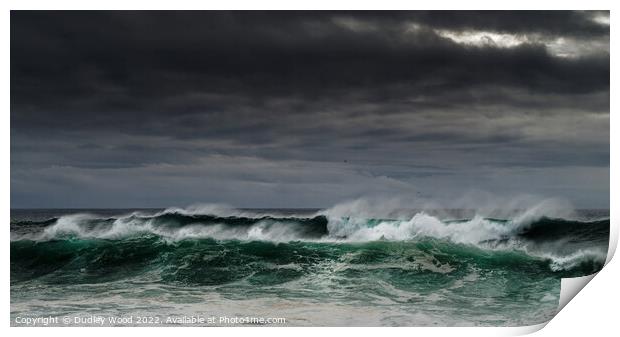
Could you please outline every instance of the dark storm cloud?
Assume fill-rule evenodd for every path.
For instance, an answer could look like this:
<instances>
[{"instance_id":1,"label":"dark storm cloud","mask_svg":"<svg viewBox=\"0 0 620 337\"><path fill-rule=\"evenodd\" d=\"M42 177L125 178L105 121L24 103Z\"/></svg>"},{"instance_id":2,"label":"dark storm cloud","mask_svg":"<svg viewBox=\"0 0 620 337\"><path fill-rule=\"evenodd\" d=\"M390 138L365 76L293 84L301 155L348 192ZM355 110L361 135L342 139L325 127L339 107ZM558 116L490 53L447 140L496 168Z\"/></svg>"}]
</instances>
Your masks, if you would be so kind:
<instances>
[{"instance_id":1,"label":"dark storm cloud","mask_svg":"<svg viewBox=\"0 0 620 337\"><path fill-rule=\"evenodd\" d=\"M439 36L429 27L408 31L407 25L419 16L435 22L439 14L382 16L378 23L366 14L357 17L351 14L227 13L44 13L14 12L12 32L12 71L13 105L37 102L49 109L112 111L157 108L152 95L174 96L195 92L241 93L260 100L264 95L293 94L313 97L329 91L371 89L374 94L370 99L380 99L392 95L394 87L403 86L402 90L417 89L420 95L478 85L512 85L540 91L580 93L608 88L608 56L571 60L552 58L543 45L527 44L514 48L478 48L459 45ZM463 21L483 23L489 21L489 26L480 28L495 30L501 21L511 28L510 20L500 19L507 14L486 13L482 14L462 13ZM540 32L549 33L555 21L564 22L557 29L587 20L583 14L563 14L564 20L553 20L540 26ZM354 18L358 25L371 25L367 30L351 28L346 18ZM195 103L184 107L186 111L217 107ZM528 15L539 19L558 16L555 12ZM442 17L453 26L455 13L445 13ZM599 27L599 36L606 36L605 28L590 21L591 26ZM523 26L535 28L525 20Z\"/></svg>"},{"instance_id":2,"label":"dark storm cloud","mask_svg":"<svg viewBox=\"0 0 620 337\"><path fill-rule=\"evenodd\" d=\"M427 187L423 177L450 176L471 182L444 188L447 195L469 188L493 189L494 184L471 176L475 172L523 168L540 169L551 176L554 168L574 172L591 166L600 194L590 195L597 204L608 202L608 183L605 171L609 164L609 37L608 12L212 12L11 12L11 85L12 189L16 205L32 205L56 197L73 204L69 190L84 188L88 197L116 184L136 187L132 201L147 191L163 196L145 204L163 206L171 200L200 201L200 183L194 183L196 191L181 191L179 180L222 181L216 189L223 200L208 200L252 204L250 196L262 190L264 205L287 204L291 194L302 193L295 201L316 204L381 191L398 193ZM282 177L291 175L318 185L341 180L340 192L321 193L306 185L303 190ZM239 174L217 175L207 168L239 165ZM297 164L317 171L295 175ZM56 194L43 186L66 186ZM105 199L115 194L114 189L99 197ZM249 181L271 187L240 184ZM146 175L139 184L133 175ZM278 167L279 174L265 173ZM161 176L161 164L167 173Z\"/></svg>"}]
</instances>

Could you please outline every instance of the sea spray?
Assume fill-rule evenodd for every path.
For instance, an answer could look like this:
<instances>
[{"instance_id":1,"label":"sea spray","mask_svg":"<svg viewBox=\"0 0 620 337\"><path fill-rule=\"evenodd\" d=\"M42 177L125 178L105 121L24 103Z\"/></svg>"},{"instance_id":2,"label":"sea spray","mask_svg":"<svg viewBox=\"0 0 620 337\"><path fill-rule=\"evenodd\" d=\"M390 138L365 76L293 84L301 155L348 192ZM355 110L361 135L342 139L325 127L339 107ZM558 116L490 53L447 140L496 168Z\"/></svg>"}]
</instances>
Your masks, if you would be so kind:
<instances>
[{"instance_id":1,"label":"sea spray","mask_svg":"<svg viewBox=\"0 0 620 337\"><path fill-rule=\"evenodd\" d=\"M219 206L203 208L107 212L97 211L40 217L15 217L11 223L11 318L36 310L38 299L45 300L50 312L60 315L68 312L78 315L83 308L109 316L119 316L129 311L138 317L155 313L165 316L208 316L212 313L251 316L283 316L292 325L304 325L302 318L326 310L331 316L322 318L345 322L357 319L375 324L396 324L395 317L416 317L416 325L450 324L503 325L531 324L551 317L558 303L560 278L591 274L601 269L605 260L609 231L609 215L580 211L567 218L547 216L543 207L513 211L511 217L499 218L468 210L392 210L382 215L377 212L357 214L346 208L305 211L268 210L238 210Z\"/></svg>"}]
</instances>

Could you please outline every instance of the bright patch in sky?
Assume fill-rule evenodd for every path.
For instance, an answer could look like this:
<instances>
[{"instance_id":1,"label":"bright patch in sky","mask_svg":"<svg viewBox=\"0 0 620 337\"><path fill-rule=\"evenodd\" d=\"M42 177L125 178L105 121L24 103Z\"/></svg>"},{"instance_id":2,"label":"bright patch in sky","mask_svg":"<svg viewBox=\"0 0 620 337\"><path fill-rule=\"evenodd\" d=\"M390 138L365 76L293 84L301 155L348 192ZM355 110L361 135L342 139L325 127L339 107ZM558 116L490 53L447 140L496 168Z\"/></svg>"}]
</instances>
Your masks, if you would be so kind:
<instances>
[{"instance_id":1,"label":"bright patch in sky","mask_svg":"<svg viewBox=\"0 0 620 337\"><path fill-rule=\"evenodd\" d=\"M551 38L536 34L510 34L485 31L464 31L460 32L447 30L436 30L437 34L454 42L459 44L480 47L512 48L525 44L537 44L544 45L550 54L557 57L568 58L575 58L588 55L594 52L599 53L603 51L609 52L609 40L600 40L568 38L561 37L557 38Z\"/></svg>"},{"instance_id":2,"label":"bright patch in sky","mask_svg":"<svg viewBox=\"0 0 620 337\"><path fill-rule=\"evenodd\" d=\"M491 46L495 46L503 48L510 48L515 47L523 43L528 42L528 40L524 37L512 34L506 34L484 31L464 31L460 32L447 30L437 30L436 32L441 36L449 39L457 43L462 44L470 45L478 47Z\"/></svg>"}]
</instances>

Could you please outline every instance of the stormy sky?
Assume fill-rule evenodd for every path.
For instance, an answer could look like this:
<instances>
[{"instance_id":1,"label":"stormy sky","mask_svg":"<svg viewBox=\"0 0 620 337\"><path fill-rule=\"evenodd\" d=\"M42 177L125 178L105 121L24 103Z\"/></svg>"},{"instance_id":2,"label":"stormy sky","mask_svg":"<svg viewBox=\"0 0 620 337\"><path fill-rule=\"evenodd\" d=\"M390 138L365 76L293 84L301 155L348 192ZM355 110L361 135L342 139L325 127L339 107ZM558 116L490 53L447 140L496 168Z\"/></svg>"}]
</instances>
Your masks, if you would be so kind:
<instances>
[{"instance_id":1,"label":"stormy sky","mask_svg":"<svg viewBox=\"0 0 620 337\"><path fill-rule=\"evenodd\" d=\"M506 197L526 194L567 199L577 207L609 208L609 12L448 12L115 12L11 11L11 207L162 207L204 203L224 203L242 207L327 207L344 200L381 196L435 201L447 205L473 191Z\"/></svg>"}]
</instances>

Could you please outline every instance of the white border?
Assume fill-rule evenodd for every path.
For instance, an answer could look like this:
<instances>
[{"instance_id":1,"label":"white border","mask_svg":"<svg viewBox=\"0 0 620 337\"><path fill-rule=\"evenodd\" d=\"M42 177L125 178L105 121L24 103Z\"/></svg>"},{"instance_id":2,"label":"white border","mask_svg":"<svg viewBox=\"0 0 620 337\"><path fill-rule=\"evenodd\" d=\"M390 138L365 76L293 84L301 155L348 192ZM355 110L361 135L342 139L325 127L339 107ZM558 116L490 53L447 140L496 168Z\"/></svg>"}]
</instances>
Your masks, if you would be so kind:
<instances>
[{"instance_id":1,"label":"white border","mask_svg":"<svg viewBox=\"0 0 620 337\"><path fill-rule=\"evenodd\" d=\"M156 0L146 1L110 0L106 1L46 0L14 1L2 1L2 45L6 46L0 54L3 60L1 71L4 86L1 95L5 108L2 123L4 130L0 135L2 146L2 170L6 185L0 197L4 207L0 210L6 222L10 217L10 57L8 50L10 45L10 9L188 9L460 9L464 10L481 9L610 9L615 17L618 1L580 0L548 1L544 3L538 0L504 1L500 2L479 0L459 1L383 1L353 0L340 1L318 0L313 1L241 0L215 2L211 1L182 0L168 1ZM617 331L617 316L620 293L617 282L620 278L620 264L609 255L606 266L579 295L556 316L541 333L550 336L585 334L614 335ZM537 326L517 328L389 328L389 334L404 336L415 334L442 336L476 336L515 335L533 332L547 325L543 323ZM227 335L257 334L267 336L314 335L318 332L332 334L345 332L340 328L184 328L179 333L202 335L208 334ZM41 334L56 336L82 336L85 332L94 336L108 335L110 331L105 328L90 328L86 331L80 328L47 328L43 331L36 328L12 328L4 334L14 336ZM0 272L5 285L2 295L3 304L1 316L7 319L3 329L8 329L10 313L9 271L10 251L8 228L3 231L2 268ZM610 205L615 205L619 197L612 186L620 186L616 172L620 166L617 151L611 153L611 186ZM114 328L113 333L118 334L148 333L157 336L165 336L173 331L166 328ZM611 207L612 224L610 254L616 249L618 237L618 208ZM359 335L383 333L385 328L347 328L346 334ZM611 93L617 80L617 68L612 61L611 76ZM613 150L618 148L619 136L611 132L610 144ZM612 23L611 30L611 50L617 41L617 30ZM618 130L618 119L610 115L611 130ZM615 95L611 94L611 111L617 105Z\"/></svg>"}]
</instances>

